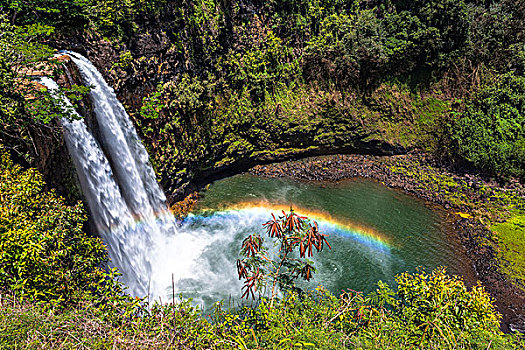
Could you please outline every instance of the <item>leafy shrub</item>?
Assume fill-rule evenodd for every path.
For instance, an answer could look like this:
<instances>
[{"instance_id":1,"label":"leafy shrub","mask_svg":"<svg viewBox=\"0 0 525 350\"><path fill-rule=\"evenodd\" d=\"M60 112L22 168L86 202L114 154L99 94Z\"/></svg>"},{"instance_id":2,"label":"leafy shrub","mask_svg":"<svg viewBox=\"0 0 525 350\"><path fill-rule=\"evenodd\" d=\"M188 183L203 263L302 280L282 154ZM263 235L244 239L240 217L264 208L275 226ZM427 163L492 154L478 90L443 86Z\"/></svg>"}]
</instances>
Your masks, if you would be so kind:
<instances>
[{"instance_id":1,"label":"leafy shrub","mask_svg":"<svg viewBox=\"0 0 525 350\"><path fill-rule=\"evenodd\" d=\"M130 35L138 28L137 21L140 14L156 14L165 2L165 0L80 0L82 2L82 11L84 16L89 19L91 26L105 33L109 33L114 36L122 37L126 35Z\"/></svg>"},{"instance_id":2,"label":"leafy shrub","mask_svg":"<svg viewBox=\"0 0 525 350\"><path fill-rule=\"evenodd\" d=\"M38 136L45 135L49 138L55 136L58 130L57 126L50 123L59 113L54 106L53 100L47 91L40 91L31 74L35 71L45 71L51 74L57 65L47 61L55 51L50 47L40 42L50 36L55 28L39 24L16 26L10 24L6 17L0 13L0 143L15 153L18 160L25 159L28 163L37 164L38 152L34 146L38 141Z\"/></svg>"},{"instance_id":3,"label":"leafy shrub","mask_svg":"<svg viewBox=\"0 0 525 350\"><path fill-rule=\"evenodd\" d=\"M85 6L88 0L34 0L30 1L18 0L0 0L0 8L9 14L11 21L21 24L32 24L36 22L48 22L45 24L65 22L77 19L82 18L82 6Z\"/></svg>"},{"instance_id":4,"label":"leafy shrub","mask_svg":"<svg viewBox=\"0 0 525 350\"><path fill-rule=\"evenodd\" d=\"M86 219L86 215L80 203L72 207L65 205L63 199L58 197L52 192L45 192L41 175L33 169L25 170L11 161L5 151L0 149L1 156L0 173L0 289L11 290L18 296L36 300L57 303L78 301L88 290L92 284L99 281L102 272L100 267L106 260L106 250L100 239L88 236L82 232L82 226Z\"/></svg>"},{"instance_id":5,"label":"leafy shrub","mask_svg":"<svg viewBox=\"0 0 525 350\"><path fill-rule=\"evenodd\" d=\"M297 61L293 59L291 48L284 45L282 39L277 36L272 30L262 31L255 23L254 28L250 31L246 30L242 35L243 39L247 42L246 49L241 52L231 52L227 55L224 63L224 67L227 75L226 80L237 90L247 90L254 101L262 101L267 93L284 87L288 82L296 80L299 72L299 66Z\"/></svg>"},{"instance_id":6,"label":"leafy shrub","mask_svg":"<svg viewBox=\"0 0 525 350\"><path fill-rule=\"evenodd\" d=\"M377 295L387 306L392 308L392 314L399 322L407 327L406 339L421 344L426 344L433 338L441 336L448 341L466 336L476 338L484 339L490 334L498 334L500 315L496 313L491 299L479 283L469 291L464 284L462 280L455 276L447 275L444 268L438 268L430 274L423 272L415 274L402 273L396 276L397 290L397 296L381 299L391 293L386 285L380 284Z\"/></svg>"},{"instance_id":7,"label":"leafy shrub","mask_svg":"<svg viewBox=\"0 0 525 350\"><path fill-rule=\"evenodd\" d=\"M491 299L480 284L468 289L459 277L447 275L445 269L441 266L428 275L425 271L412 274L402 273L395 277L397 287L393 289L380 281L375 292L364 298L364 302L359 310L361 320L358 327L354 328L352 343L358 347L388 349L397 348L456 349L485 349L489 347L499 349L510 349L518 346L511 337L505 337L499 329L500 316L496 311Z\"/></svg>"},{"instance_id":8,"label":"leafy shrub","mask_svg":"<svg viewBox=\"0 0 525 350\"><path fill-rule=\"evenodd\" d=\"M325 245L331 248L323 233L319 232L317 222L310 223L306 217L299 216L291 208L289 215L284 212L277 219L273 213L272 218L264 224L268 237L274 241L274 245L279 246L277 257L267 251L268 247L264 245L264 239L257 233L250 235L243 241L241 251L242 259L237 260L237 267L239 278L245 280L243 297L249 298L251 293L252 298L256 298L254 292L265 293L261 289L266 287L265 283L271 283L271 304L277 294L277 287L283 291L297 290L294 281L299 278L309 281L315 272L315 267L306 257L311 257L315 251L320 253Z\"/></svg>"},{"instance_id":9,"label":"leafy shrub","mask_svg":"<svg viewBox=\"0 0 525 350\"><path fill-rule=\"evenodd\" d=\"M525 77L515 76L512 72L498 77L494 83L485 86L468 101L464 112L459 115L459 119L454 126L453 137L457 144L461 156L478 167L490 173L506 176L525 176Z\"/></svg>"},{"instance_id":10,"label":"leafy shrub","mask_svg":"<svg viewBox=\"0 0 525 350\"><path fill-rule=\"evenodd\" d=\"M392 289L380 281L376 292L368 296L349 290L336 297L321 287L305 294L287 293L284 298L273 303L265 298L254 308L247 307L235 312L218 312L222 326L233 332L233 338L240 348L289 349L303 348L310 349L345 349L349 348L372 349L391 349L414 348L437 349L485 349L489 346L496 349L508 349L518 347L520 343L511 337L504 336L499 329L499 316L495 311L490 298L481 286L474 286L470 292L459 278L447 275L442 267L430 273L401 274L396 277L397 287Z\"/></svg>"}]
</instances>

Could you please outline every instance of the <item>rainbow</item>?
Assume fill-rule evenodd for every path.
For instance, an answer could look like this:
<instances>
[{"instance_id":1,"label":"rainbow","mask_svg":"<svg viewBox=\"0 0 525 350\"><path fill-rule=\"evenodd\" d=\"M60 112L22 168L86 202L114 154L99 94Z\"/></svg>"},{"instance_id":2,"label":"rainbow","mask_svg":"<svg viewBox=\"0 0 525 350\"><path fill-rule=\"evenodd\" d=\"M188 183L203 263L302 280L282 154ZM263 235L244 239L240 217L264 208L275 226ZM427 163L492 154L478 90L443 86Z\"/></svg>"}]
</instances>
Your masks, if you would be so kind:
<instances>
[{"instance_id":1,"label":"rainbow","mask_svg":"<svg viewBox=\"0 0 525 350\"><path fill-rule=\"evenodd\" d=\"M370 228L359 225L347 220L335 218L326 212L311 210L293 205L293 209L296 214L307 217L311 220L317 222L321 232L330 235L334 234L340 236L351 239L364 245L389 254L393 246L385 236ZM284 208L290 208L289 204L272 203L265 201L246 201L230 205L217 209L201 208L191 220L202 217L210 214L222 217L232 215L237 215L243 212L248 214L266 219L270 218L271 212L275 215L281 215ZM284 211L289 214L289 209Z\"/></svg>"},{"instance_id":2,"label":"rainbow","mask_svg":"<svg viewBox=\"0 0 525 350\"><path fill-rule=\"evenodd\" d=\"M158 224L162 225L166 222L173 221L174 225L182 223L178 220L173 220L173 214L170 210L166 209L166 210L157 211L151 216L147 218L143 218L137 215L132 214L133 221L132 221L118 225L111 225L108 230L101 230L97 231L97 234L102 237L109 235L113 232L121 230L125 232L131 232L135 230L139 230L143 227L154 222Z\"/></svg>"}]
</instances>

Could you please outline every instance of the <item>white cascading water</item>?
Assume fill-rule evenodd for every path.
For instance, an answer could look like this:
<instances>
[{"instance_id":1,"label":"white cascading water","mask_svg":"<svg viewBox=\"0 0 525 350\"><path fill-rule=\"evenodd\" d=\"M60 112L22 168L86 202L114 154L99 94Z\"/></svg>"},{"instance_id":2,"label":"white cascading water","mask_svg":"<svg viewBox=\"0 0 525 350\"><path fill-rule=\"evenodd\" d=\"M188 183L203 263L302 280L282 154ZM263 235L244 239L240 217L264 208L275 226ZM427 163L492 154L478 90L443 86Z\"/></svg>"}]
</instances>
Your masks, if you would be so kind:
<instances>
[{"instance_id":1,"label":"white cascading water","mask_svg":"<svg viewBox=\"0 0 525 350\"><path fill-rule=\"evenodd\" d=\"M65 118L61 119L65 139L69 152L74 155L73 160L86 198L96 225L99 230L107 232L113 227L129 225L133 220L132 216L121 197L119 189L114 180L111 168L106 158L95 139L88 130L84 122L74 109L69 100L64 96L57 93L59 86L51 78L43 77L39 81L50 90L60 103L62 108L72 113L72 117L77 119L69 120Z\"/></svg>"},{"instance_id":2,"label":"white cascading water","mask_svg":"<svg viewBox=\"0 0 525 350\"><path fill-rule=\"evenodd\" d=\"M59 86L50 78L44 77L39 81L48 88L57 99L62 109L72 113L73 117L79 119L69 120L62 117L61 122L63 127L66 144L71 155L80 180L81 186L94 222L100 235L106 243L110 257L114 265L119 267L123 275L123 282L129 286L131 293L138 295L144 294L148 291L145 283L151 274L151 270L148 265L143 263L147 258L144 253L127 243L129 239L126 231L136 231L136 225L132 214L121 195L120 190L114 178L112 170L108 161L99 145L87 128L85 123L77 113L68 99L63 95L58 93ZM134 255L130 254L130 250L135 250Z\"/></svg>"},{"instance_id":3,"label":"white cascading water","mask_svg":"<svg viewBox=\"0 0 525 350\"><path fill-rule=\"evenodd\" d=\"M102 141L109 156L126 202L133 213L141 219L149 217L160 211L166 211L166 198L163 192L157 184L154 172L149 162L149 157L137 134L129 117L118 100L112 88L108 86L104 79L91 62L79 54L67 52L78 68L86 85L92 87L90 94L93 104L94 112L102 134Z\"/></svg>"},{"instance_id":4,"label":"white cascading water","mask_svg":"<svg viewBox=\"0 0 525 350\"><path fill-rule=\"evenodd\" d=\"M122 274L121 281L128 286L130 294L140 296L149 295L153 297L158 288L152 280L151 258L155 256L157 244L166 236L173 235L175 228L175 220L167 208L165 195L157 183L148 155L123 107L95 67L86 59L80 55L68 52L68 54L77 65L85 84L92 87L90 94L98 124L103 138L104 149L109 158L108 159L82 120L62 120L66 142L76 168L92 216L100 235L106 243L112 264L118 268ZM76 114L70 102L63 96L57 95L62 107ZM48 78L43 78L41 82L52 90L58 89L57 83Z\"/></svg>"}]
</instances>

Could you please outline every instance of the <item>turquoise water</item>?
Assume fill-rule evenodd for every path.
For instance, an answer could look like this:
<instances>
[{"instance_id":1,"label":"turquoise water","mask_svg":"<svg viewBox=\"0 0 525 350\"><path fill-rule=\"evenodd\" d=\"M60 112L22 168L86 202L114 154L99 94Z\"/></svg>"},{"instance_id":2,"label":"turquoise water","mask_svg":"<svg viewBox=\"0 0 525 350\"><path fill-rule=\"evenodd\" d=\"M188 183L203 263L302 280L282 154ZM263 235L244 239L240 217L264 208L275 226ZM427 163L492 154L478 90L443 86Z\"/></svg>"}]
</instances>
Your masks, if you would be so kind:
<instances>
[{"instance_id":1,"label":"turquoise water","mask_svg":"<svg viewBox=\"0 0 525 350\"><path fill-rule=\"evenodd\" d=\"M332 183L299 182L286 179L265 178L248 175L238 175L214 183L204 192L193 214L188 216L182 226L182 232L205 232L206 240L210 242L199 255L197 264L211 270L204 283L198 278L190 278L178 284L179 290L185 291L188 296L207 295L203 302L224 298L240 296L240 284L235 273L235 262L238 257L242 240L250 233L257 232L264 234L263 223L270 218L271 213L280 214L280 210L288 211L292 206L298 214L304 214L317 221L322 232L328 234L332 250L325 249L314 257L314 261L318 270L309 286L313 288L321 284L334 293L346 288L367 292L374 290L378 279L391 283L395 274L406 271L414 272L419 266L429 270L441 265L447 266L449 272L456 274L472 274L461 246L449 238L444 212L432 210L422 201L369 180L355 180Z\"/></svg>"}]
</instances>

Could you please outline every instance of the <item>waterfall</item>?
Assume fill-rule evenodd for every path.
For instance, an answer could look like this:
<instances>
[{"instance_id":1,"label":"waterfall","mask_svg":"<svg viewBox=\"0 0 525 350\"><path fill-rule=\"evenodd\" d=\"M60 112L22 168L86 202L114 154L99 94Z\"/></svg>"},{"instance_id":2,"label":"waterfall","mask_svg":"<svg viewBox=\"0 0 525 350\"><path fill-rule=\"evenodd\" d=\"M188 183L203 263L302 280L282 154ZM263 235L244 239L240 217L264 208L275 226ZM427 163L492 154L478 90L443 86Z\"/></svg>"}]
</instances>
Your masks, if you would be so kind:
<instances>
[{"instance_id":1,"label":"waterfall","mask_svg":"<svg viewBox=\"0 0 525 350\"><path fill-rule=\"evenodd\" d=\"M50 90L60 104L62 109L72 114L73 120L62 118L61 122L67 147L71 155L80 180L81 186L97 229L101 232L109 232L111 228L130 225L133 221L131 213L126 206L116 183L113 178L113 174L109 163L97 142L88 130L85 123L74 109L69 100L63 95L58 94L59 87L51 78L43 77L39 81Z\"/></svg>"},{"instance_id":2,"label":"waterfall","mask_svg":"<svg viewBox=\"0 0 525 350\"><path fill-rule=\"evenodd\" d=\"M73 116L73 121L62 117L61 121L68 150L73 160L88 207L99 234L106 244L112 265L117 267L122 274L121 281L129 288L128 292L133 295L142 296L153 293L159 289L152 278L152 261L158 248L158 244L166 237L170 236L176 231L175 219L168 209L165 196L157 182L148 155L137 134L129 117L113 91L106 83L101 75L89 61L80 55L68 52L68 54L77 65L85 84L91 87L90 98L94 107L94 113L100 128L102 142L98 143L72 105L64 95L58 93L58 86L51 78L42 78L40 82L47 87L56 98L61 108Z\"/></svg>"},{"instance_id":3,"label":"waterfall","mask_svg":"<svg viewBox=\"0 0 525 350\"><path fill-rule=\"evenodd\" d=\"M166 197L157 183L154 172L149 162L149 156L140 140L128 115L116 97L114 91L105 81L103 77L91 62L79 54L67 52L79 70L86 86L92 86L90 96L93 103L95 116L100 127L106 152L108 153L124 198L132 213L142 219L152 216L156 213L166 211Z\"/></svg>"}]
</instances>

